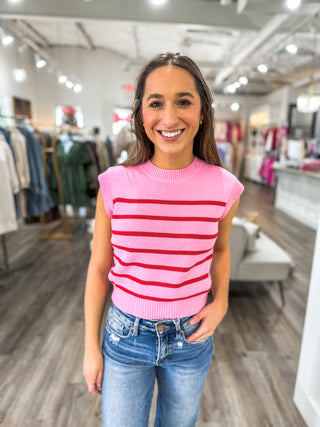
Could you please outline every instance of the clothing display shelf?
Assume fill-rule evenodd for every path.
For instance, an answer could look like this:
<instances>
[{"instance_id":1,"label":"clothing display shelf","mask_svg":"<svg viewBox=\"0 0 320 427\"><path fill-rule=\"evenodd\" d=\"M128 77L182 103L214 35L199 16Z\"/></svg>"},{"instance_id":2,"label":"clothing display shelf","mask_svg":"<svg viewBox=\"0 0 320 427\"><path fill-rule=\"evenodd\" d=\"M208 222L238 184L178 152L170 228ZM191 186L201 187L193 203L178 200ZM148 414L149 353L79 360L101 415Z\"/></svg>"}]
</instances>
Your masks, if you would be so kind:
<instances>
[{"instance_id":1,"label":"clothing display shelf","mask_svg":"<svg viewBox=\"0 0 320 427\"><path fill-rule=\"evenodd\" d=\"M40 217L40 233L39 238L44 240L49 239L72 239L73 235L68 218L66 211L66 207L64 197L61 181L58 162L56 152L57 135L52 137L51 146L48 147L45 136L40 130L35 127L35 130L39 137L43 148L43 167L44 175L46 176L47 163L48 155L52 155L52 160L54 171L56 177L57 183L57 188L62 208L61 217L62 218L63 230L62 232L56 232L50 233L46 232L45 227L45 214L43 213Z\"/></svg>"}]
</instances>

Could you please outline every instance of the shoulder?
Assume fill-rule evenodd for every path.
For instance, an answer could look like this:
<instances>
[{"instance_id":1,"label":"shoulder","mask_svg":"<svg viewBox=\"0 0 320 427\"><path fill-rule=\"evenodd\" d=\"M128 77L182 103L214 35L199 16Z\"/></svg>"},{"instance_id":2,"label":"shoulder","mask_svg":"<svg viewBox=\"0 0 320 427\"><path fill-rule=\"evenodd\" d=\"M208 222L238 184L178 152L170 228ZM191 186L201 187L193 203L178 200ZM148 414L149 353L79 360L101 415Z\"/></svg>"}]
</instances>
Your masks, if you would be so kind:
<instances>
[{"instance_id":1,"label":"shoulder","mask_svg":"<svg viewBox=\"0 0 320 427\"><path fill-rule=\"evenodd\" d=\"M200 159L198 159L199 165L201 165L202 169L202 174L216 179L221 180L224 182L234 183L237 179L233 174L224 168L216 165L210 164Z\"/></svg>"}]
</instances>

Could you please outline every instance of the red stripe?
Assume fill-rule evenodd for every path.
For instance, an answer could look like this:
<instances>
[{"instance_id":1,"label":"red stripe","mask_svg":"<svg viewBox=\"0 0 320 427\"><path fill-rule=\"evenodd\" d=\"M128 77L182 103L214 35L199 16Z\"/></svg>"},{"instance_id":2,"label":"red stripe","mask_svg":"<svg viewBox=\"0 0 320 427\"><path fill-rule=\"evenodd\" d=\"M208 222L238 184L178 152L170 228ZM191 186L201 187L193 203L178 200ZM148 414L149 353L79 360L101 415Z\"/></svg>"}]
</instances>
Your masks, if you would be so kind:
<instances>
[{"instance_id":1,"label":"red stripe","mask_svg":"<svg viewBox=\"0 0 320 427\"><path fill-rule=\"evenodd\" d=\"M167 233L147 232L141 231L126 231L112 230L112 234L117 235L128 236L149 237L171 238L176 238L197 239L213 239L217 237L218 233L212 234L214 235L191 234L187 234Z\"/></svg>"},{"instance_id":2,"label":"red stripe","mask_svg":"<svg viewBox=\"0 0 320 427\"><path fill-rule=\"evenodd\" d=\"M139 298L154 301L163 302L167 302L183 300L206 294L210 291L211 288L208 289L199 293L184 297L170 299L168 298L162 298L147 296L138 294L131 291L121 286L117 285L113 283L114 287L115 286L124 292Z\"/></svg>"},{"instance_id":3,"label":"red stripe","mask_svg":"<svg viewBox=\"0 0 320 427\"><path fill-rule=\"evenodd\" d=\"M194 278L183 282L179 284L168 283L151 281L146 281L142 280L130 275L124 274L120 274L116 273L112 270L111 272L114 276L124 278L126 278L142 285L151 286L163 287L170 288L179 288L208 278L209 274L207 273L199 277Z\"/></svg>"},{"instance_id":4,"label":"red stripe","mask_svg":"<svg viewBox=\"0 0 320 427\"><path fill-rule=\"evenodd\" d=\"M168 250L160 249L136 248L133 248L112 244L113 247L122 250L133 253L150 253L157 254L178 255L199 255L207 252L212 250L212 248L202 250L198 251Z\"/></svg>"},{"instance_id":5,"label":"red stripe","mask_svg":"<svg viewBox=\"0 0 320 427\"><path fill-rule=\"evenodd\" d=\"M112 203L131 203L150 204L154 204L177 205L208 205L225 206L226 202L207 200L169 200L147 199L139 199L119 198L115 198Z\"/></svg>"},{"instance_id":6,"label":"red stripe","mask_svg":"<svg viewBox=\"0 0 320 427\"><path fill-rule=\"evenodd\" d=\"M173 221L184 221L188 222L188 221L209 222L215 222L219 221L220 218L203 217L181 217L167 216L145 215L114 215L113 214L112 219L135 219L152 220Z\"/></svg>"},{"instance_id":7,"label":"red stripe","mask_svg":"<svg viewBox=\"0 0 320 427\"><path fill-rule=\"evenodd\" d=\"M123 266L134 266L143 268L161 270L170 271L183 272L187 272L191 270L193 268L211 259L212 255L211 254L207 257L201 260L195 264L189 267L176 267L172 266L156 265L140 263L127 263L123 261L117 256L114 253L114 258L118 260L119 263Z\"/></svg>"}]
</instances>

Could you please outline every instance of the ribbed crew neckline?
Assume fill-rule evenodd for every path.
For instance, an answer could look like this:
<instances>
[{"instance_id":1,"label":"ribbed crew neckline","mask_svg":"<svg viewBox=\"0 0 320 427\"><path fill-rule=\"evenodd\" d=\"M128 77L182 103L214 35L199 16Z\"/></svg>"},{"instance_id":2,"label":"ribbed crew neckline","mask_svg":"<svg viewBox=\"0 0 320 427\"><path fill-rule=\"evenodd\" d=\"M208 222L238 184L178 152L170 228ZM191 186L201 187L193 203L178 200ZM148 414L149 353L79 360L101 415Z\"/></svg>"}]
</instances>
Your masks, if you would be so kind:
<instances>
[{"instance_id":1,"label":"ribbed crew neckline","mask_svg":"<svg viewBox=\"0 0 320 427\"><path fill-rule=\"evenodd\" d=\"M152 163L150 159L145 163L142 166L143 171L152 178L157 180L164 181L183 181L192 177L203 165L202 161L199 158L195 157L193 161L187 167L180 169L169 170L160 168L156 166Z\"/></svg>"}]
</instances>

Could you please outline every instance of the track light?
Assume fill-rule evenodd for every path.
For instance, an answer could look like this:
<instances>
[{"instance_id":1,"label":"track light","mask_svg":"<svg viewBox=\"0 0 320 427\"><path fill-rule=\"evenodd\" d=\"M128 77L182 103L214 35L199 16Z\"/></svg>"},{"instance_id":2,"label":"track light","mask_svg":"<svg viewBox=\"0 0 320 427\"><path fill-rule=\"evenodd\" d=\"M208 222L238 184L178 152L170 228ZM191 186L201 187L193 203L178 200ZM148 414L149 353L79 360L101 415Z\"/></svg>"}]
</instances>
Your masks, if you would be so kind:
<instances>
[{"instance_id":1,"label":"track light","mask_svg":"<svg viewBox=\"0 0 320 427\"><path fill-rule=\"evenodd\" d=\"M239 78L239 82L243 85L247 85L248 83L248 78L244 76L242 76Z\"/></svg>"},{"instance_id":2,"label":"track light","mask_svg":"<svg viewBox=\"0 0 320 427\"><path fill-rule=\"evenodd\" d=\"M60 84L62 84L66 83L66 82L68 79L66 75L61 75L63 74L59 75L58 80Z\"/></svg>"},{"instance_id":3,"label":"track light","mask_svg":"<svg viewBox=\"0 0 320 427\"><path fill-rule=\"evenodd\" d=\"M264 64L259 64L257 68L260 73L267 73L268 69L268 67Z\"/></svg>"},{"instance_id":4,"label":"track light","mask_svg":"<svg viewBox=\"0 0 320 427\"><path fill-rule=\"evenodd\" d=\"M75 86L73 88L74 92L77 93L81 92L83 88L81 84L75 84Z\"/></svg>"},{"instance_id":5,"label":"track light","mask_svg":"<svg viewBox=\"0 0 320 427\"><path fill-rule=\"evenodd\" d=\"M46 60L41 57L38 53L35 53L34 57L35 59L35 63L37 68L40 69L46 66Z\"/></svg>"},{"instance_id":6,"label":"track light","mask_svg":"<svg viewBox=\"0 0 320 427\"><path fill-rule=\"evenodd\" d=\"M7 46L13 43L14 39L11 35L7 34L3 29L4 28L0 28L0 32L1 40L3 46Z\"/></svg>"},{"instance_id":7,"label":"track light","mask_svg":"<svg viewBox=\"0 0 320 427\"><path fill-rule=\"evenodd\" d=\"M70 89L72 89L74 85L71 80L67 80L65 83L66 87Z\"/></svg>"},{"instance_id":8,"label":"track light","mask_svg":"<svg viewBox=\"0 0 320 427\"><path fill-rule=\"evenodd\" d=\"M291 54L296 54L298 51L298 47L295 45L297 44L291 43L286 46L286 51Z\"/></svg>"}]
</instances>

